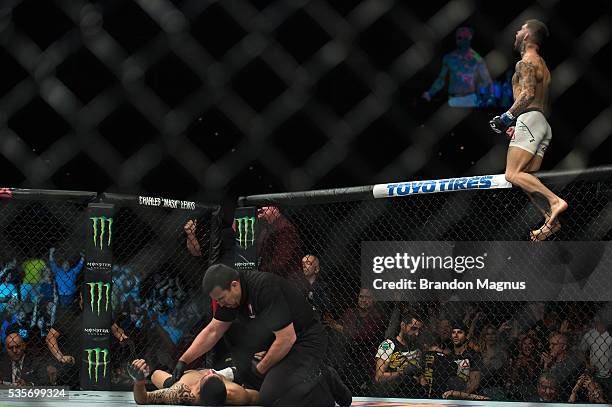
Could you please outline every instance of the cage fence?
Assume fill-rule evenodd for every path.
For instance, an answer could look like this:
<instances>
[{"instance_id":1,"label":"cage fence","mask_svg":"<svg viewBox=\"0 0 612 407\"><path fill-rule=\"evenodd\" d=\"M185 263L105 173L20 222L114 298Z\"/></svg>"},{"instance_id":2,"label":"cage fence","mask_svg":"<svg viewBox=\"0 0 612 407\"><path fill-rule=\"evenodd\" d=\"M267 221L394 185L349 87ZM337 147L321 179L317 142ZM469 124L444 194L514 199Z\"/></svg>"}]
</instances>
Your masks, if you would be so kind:
<instances>
[{"instance_id":1,"label":"cage fence","mask_svg":"<svg viewBox=\"0 0 612 407\"><path fill-rule=\"evenodd\" d=\"M0 295L2 310L2 343L7 347L20 340L10 334L18 334L25 343L28 354L36 359L36 365L29 380L38 385L65 385L75 388L83 386L78 373L93 366L82 367L81 362L89 363L89 355L82 355L83 338L91 326L102 330L95 322L101 310L110 310L112 324L108 362L98 374L108 378L106 388L126 389L132 384L126 372L126 363L137 357L145 357L154 368L171 369L178 357L203 326L210 310L203 305L200 289L202 276L208 266L219 259L220 211L219 206L153 197L133 197L115 194L77 193L62 191L14 190L1 203L2 218L1 235L3 257ZM107 281L88 272L95 271L104 265L86 254L86 242L93 238L97 248L109 245L113 248L113 257L106 274L113 277ZM107 217L88 217L87 204L99 201L114 204L114 213ZM187 244L197 238L197 248ZM154 202L153 206L140 205L139 202ZM93 317L84 316L90 309Z\"/></svg>"},{"instance_id":2,"label":"cage fence","mask_svg":"<svg viewBox=\"0 0 612 407\"><path fill-rule=\"evenodd\" d=\"M499 106L472 112L448 108L441 97L428 106L420 102L420 95L441 67L442 54L453 48L449 39L456 28L466 24L475 28L474 45L483 56L495 81L503 81L504 72L512 66L511 44L516 30L526 17L540 18L552 27L547 59L553 78L551 94L555 140L547 158L562 168L583 168L603 161L600 147L608 144L611 112L609 108L610 80L606 75L611 34L608 2L594 2L580 19L561 1L520 2L502 16L489 2L468 0L438 1L413 7L402 2L257 1L89 2L47 2L43 6L32 0L7 1L3 7L2 55L7 74L0 97L4 119L0 144L7 172L21 186L32 188L85 188L96 180L102 190L135 191L160 191L170 195L217 191L237 182L265 191L286 191L377 182L404 177L430 177L498 172L503 158L502 139L490 138L486 123ZM165 175L170 173L184 179L180 187ZM589 100L589 109L575 104L575 100ZM46 138L38 138L42 122ZM89 168L88 175L78 169ZM132 27L140 27L136 36Z\"/></svg>"},{"instance_id":3,"label":"cage fence","mask_svg":"<svg viewBox=\"0 0 612 407\"><path fill-rule=\"evenodd\" d=\"M373 199L371 187L246 196L240 204L258 206L258 242L259 268L264 269L283 252L291 253L284 265L275 265L302 286L326 327L330 340L328 358L355 394L386 397L441 398L445 392L452 390L486 396L493 400L526 401L538 399L538 380L551 380L556 401L568 401L573 392L579 400L601 402L609 397L608 367L611 361L604 341L592 342L595 330L610 324L610 303L605 282L594 285L594 297L583 296L570 300L534 301L522 300L512 291L460 301L447 296L422 300L412 292L380 298L363 278L362 269L364 242L377 242L381 251L397 242L451 242L454 255L473 253L470 243L499 242L508 248L508 256L521 257L513 243L544 244L530 241L529 231L539 228L544 219L538 207L519 189L498 189L422 194L386 199ZM549 245L610 240L612 228L609 175L595 174L592 178L541 174L553 191L571 202L571 209L561 217L562 229L549 238ZM601 243L561 261L594 269L610 270L610 259ZM526 261L535 277L536 290L543 290L547 273L560 266L558 259L530 254ZM568 356L558 358L558 341L564 342ZM461 327L467 337L455 339L454 327ZM466 351L454 350L461 341L465 341ZM418 336L410 336L410 329L418 330ZM595 397L595 387L605 399ZM585 383L598 382L589 390ZM567 248L555 256L567 255ZM507 280L519 280L516 273Z\"/></svg>"},{"instance_id":4,"label":"cage fence","mask_svg":"<svg viewBox=\"0 0 612 407\"><path fill-rule=\"evenodd\" d=\"M517 2L503 16L485 1L428 2L417 10L402 2L262 1L136 1L116 2L12 0L3 4L0 53L6 73L1 92L0 154L5 158L5 174L23 187L48 188L74 186L101 190L154 191L201 196L237 183L264 190L295 190L342 184L359 184L431 174L487 173L500 170L504 154L503 141L490 138L483 125L498 108L470 112L449 108L441 97L425 108L418 99L426 81L433 80L441 61L440 43L466 21L476 27L475 37L495 81L511 66L510 38L526 17L538 17L550 24L552 43L547 59L553 76L552 89L554 141L548 159L561 169L585 167L607 150L612 120L609 98L612 87L609 76L610 18L608 1L595 2L580 15L560 1ZM379 317L364 327L354 305L374 301L360 297L360 240L524 241L541 220L525 196L514 189L414 196L409 199L290 204L267 197L260 205L278 205L297 244L279 258L272 245L262 246L259 266L267 271L301 276L305 254L316 256L330 295L321 301L336 351L330 357L356 394L420 394L427 386L412 381L403 388L376 382L375 357L392 319L400 319L402 303L373 303ZM182 345L176 338L201 327L195 320L177 321L175 317L207 312L184 299L200 284L193 270L203 270L216 257L210 217L198 218L197 236L190 239L187 212L136 206L117 200L112 299L115 322L133 342L110 350L122 359L142 350L161 367L169 367ZM95 195L84 195L77 200L2 200L0 221L3 274L0 295L6 331L14 322L26 324L28 341L40 337L32 347L57 366L43 338L68 305L75 307L74 277L87 236L81 226L89 222L84 210ZM579 180L554 187L572 203L555 238L560 241L610 241L609 181ZM522 357L516 339L506 332L497 341L510 337L505 359L482 358L484 367L501 365L505 369L482 373L481 384L492 398L524 400L531 394L542 361ZM447 321L485 312L487 322L499 329L512 315L539 313L535 305L516 302L455 305L423 304L424 331L448 332ZM549 303L531 345L540 353L548 346L546 334L565 321L590 322L610 305L590 302ZM55 377L76 384L79 374L62 362ZM113 366L112 379L119 386L126 378L121 365ZM373 336L350 338L340 332L345 324L353 331ZM571 346L579 346L578 327L570 327ZM609 375L590 371L609 390ZM161 344L140 332L154 328ZM470 346L490 356L474 336ZM60 274L52 273L51 248ZM600 355L594 348L590 362L594 367ZM67 328L79 329L73 313ZM475 331L486 332L481 319ZM59 338L62 347L69 334Z\"/></svg>"}]
</instances>

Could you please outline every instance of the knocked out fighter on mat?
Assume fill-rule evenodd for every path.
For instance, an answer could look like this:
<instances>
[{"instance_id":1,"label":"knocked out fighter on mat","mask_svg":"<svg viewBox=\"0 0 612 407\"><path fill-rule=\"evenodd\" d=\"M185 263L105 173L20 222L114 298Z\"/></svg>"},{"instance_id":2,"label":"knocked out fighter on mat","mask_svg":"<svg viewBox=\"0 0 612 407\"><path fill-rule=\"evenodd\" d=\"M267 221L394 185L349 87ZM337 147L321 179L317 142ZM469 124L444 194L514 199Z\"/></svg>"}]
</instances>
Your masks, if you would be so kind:
<instances>
[{"instance_id":1,"label":"knocked out fighter on mat","mask_svg":"<svg viewBox=\"0 0 612 407\"><path fill-rule=\"evenodd\" d=\"M218 371L211 369L187 370L175 383L170 373L159 370L154 371L151 377L151 381L159 390L148 392L145 387L145 379L150 371L144 359L136 359L128 367L128 372L134 380L134 385L133 389L134 399L137 404L162 404L185 405L208 405L212 406L223 405L255 405L259 403L259 393L255 390L245 388L234 382L235 368L228 368Z\"/></svg>"},{"instance_id":2,"label":"knocked out fighter on mat","mask_svg":"<svg viewBox=\"0 0 612 407\"><path fill-rule=\"evenodd\" d=\"M551 75L544 60L538 52L548 32L546 25L540 21L532 19L527 21L516 34L514 47L521 55L521 60L517 62L512 81L514 102L508 111L499 116L495 116L489 123L493 131L497 133L505 132L510 137L505 174L506 180L526 192L544 216L544 223L539 229L531 231L531 239L535 241L545 240L560 230L559 215L568 208L568 204L548 188L536 177L530 173L539 170L545 153L550 143L552 136L551 128L546 119L545 111L549 103L549 89L551 81ZM550 210L541 209L532 198L535 193L541 194L548 202Z\"/></svg>"}]
</instances>

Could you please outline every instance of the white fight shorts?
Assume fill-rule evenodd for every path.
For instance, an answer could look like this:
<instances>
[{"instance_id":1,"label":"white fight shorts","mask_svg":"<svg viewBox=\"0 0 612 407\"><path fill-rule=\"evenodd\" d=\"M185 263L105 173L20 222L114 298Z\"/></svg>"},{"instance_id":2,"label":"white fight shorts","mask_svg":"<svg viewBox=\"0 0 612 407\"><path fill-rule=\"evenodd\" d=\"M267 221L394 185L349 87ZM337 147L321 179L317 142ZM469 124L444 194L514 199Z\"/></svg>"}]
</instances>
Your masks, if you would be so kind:
<instances>
[{"instance_id":1,"label":"white fight shorts","mask_svg":"<svg viewBox=\"0 0 612 407\"><path fill-rule=\"evenodd\" d=\"M474 93L462 96L449 96L448 103L449 107L478 107L479 105L477 95Z\"/></svg>"},{"instance_id":2,"label":"white fight shorts","mask_svg":"<svg viewBox=\"0 0 612 407\"><path fill-rule=\"evenodd\" d=\"M543 157L549 145L552 138L552 133L551 128L542 112L536 110L523 113L517 117L514 134L508 146L517 147L530 152L532 154L536 154Z\"/></svg>"}]
</instances>

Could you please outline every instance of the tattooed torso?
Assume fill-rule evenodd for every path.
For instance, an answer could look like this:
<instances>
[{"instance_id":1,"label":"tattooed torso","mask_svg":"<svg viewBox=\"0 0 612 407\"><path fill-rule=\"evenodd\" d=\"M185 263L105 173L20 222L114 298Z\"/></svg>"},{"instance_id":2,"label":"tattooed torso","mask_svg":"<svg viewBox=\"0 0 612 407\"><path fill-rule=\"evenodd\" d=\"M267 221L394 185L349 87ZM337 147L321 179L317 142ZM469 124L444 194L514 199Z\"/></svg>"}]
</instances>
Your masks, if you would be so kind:
<instances>
[{"instance_id":1,"label":"tattooed torso","mask_svg":"<svg viewBox=\"0 0 612 407\"><path fill-rule=\"evenodd\" d=\"M525 54L521 60L517 62L512 80L514 103L509 110L514 116L518 116L524 111L529 108L536 108L546 112L548 105L548 99L551 76L549 71L543 59L538 54Z\"/></svg>"},{"instance_id":2,"label":"tattooed torso","mask_svg":"<svg viewBox=\"0 0 612 407\"><path fill-rule=\"evenodd\" d=\"M470 50L464 53L455 51L450 53L444 58L449 68L449 80L448 93L451 95L456 95L460 96L470 94L477 92L479 86L487 86L490 82L490 78L483 59L475 50Z\"/></svg>"},{"instance_id":3,"label":"tattooed torso","mask_svg":"<svg viewBox=\"0 0 612 407\"><path fill-rule=\"evenodd\" d=\"M148 404L172 404L176 405L178 404L195 405L197 397L192 391L189 386L184 383L178 382L168 388L147 393L147 400Z\"/></svg>"}]
</instances>

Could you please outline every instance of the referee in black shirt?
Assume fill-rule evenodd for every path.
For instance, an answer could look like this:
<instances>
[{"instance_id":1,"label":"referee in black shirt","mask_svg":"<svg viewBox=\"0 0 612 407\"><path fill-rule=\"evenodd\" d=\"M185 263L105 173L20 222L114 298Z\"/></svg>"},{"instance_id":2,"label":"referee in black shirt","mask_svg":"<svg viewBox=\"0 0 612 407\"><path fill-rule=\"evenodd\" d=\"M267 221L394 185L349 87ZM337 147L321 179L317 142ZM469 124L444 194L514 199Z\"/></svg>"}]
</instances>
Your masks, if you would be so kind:
<instances>
[{"instance_id":1,"label":"referee in black shirt","mask_svg":"<svg viewBox=\"0 0 612 407\"><path fill-rule=\"evenodd\" d=\"M260 362L253 361L251 368L253 375L263 377L260 392L260 402L265 407L333 407L335 401L342 406L350 406L351 395L334 370L324 365L322 360L327 347L327 338L323 328L314 315L312 308L303 294L290 282L274 274L251 271L242 273L221 263L208 268L203 281L203 290L216 300L219 306L213 319L198 335L190 346L180 358L172 376L180 377L186 365L208 351L219 341L234 322L253 322L264 330L273 331L275 339Z\"/></svg>"}]
</instances>

